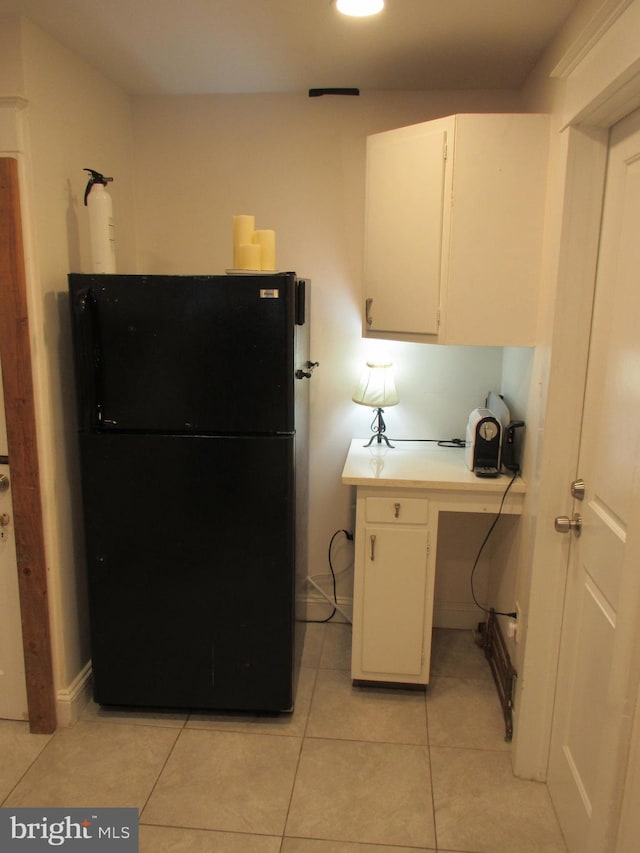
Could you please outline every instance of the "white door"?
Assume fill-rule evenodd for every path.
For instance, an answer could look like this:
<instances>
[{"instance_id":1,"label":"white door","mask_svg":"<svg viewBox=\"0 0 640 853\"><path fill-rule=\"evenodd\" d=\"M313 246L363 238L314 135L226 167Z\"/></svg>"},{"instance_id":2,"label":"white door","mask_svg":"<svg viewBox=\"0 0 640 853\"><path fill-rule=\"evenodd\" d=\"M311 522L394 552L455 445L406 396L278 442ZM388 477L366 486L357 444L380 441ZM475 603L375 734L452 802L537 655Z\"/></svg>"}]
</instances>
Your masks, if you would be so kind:
<instances>
[{"instance_id":1,"label":"white door","mask_svg":"<svg viewBox=\"0 0 640 853\"><path fill-rule=\"evenodd\" d=\"M0 719L28 719L28 713L23 652L17 569L10 485L10 479L2 381L2 373L0 368Z\"/></svg>"},{"instance_id":2,"label":"white door","mask_svg":"<svg viewBox=\"0 0 640 853\"><path fill-rule=\"evenodd\" d=\"M584 499L574 501L574 512L582 517L581 533L566 532L570 554L548 780L549 788L571 853L616 851L616 832L627 767L634 707L637 693L640 646L640 110L612 128L580 448L578 476L585 481Z\"/></svg>"}]
</instances>

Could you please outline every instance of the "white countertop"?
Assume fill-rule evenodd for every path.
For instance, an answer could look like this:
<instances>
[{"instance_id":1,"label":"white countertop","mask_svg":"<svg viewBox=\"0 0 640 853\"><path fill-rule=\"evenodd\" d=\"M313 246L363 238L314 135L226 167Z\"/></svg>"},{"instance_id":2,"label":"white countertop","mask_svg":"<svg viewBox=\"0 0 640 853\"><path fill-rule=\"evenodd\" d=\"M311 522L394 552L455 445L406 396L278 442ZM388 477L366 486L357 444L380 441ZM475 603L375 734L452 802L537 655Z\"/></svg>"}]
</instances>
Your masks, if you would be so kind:
<instances>
[{"instance_id":1,"label":"white countertop","mask_svg":"<svg viewBox=\"0 0 640 853\"><path fill-rule=\"evenodd\" d=\"M376 444L365 448L368 438L359 438L352 440L342 474L342 483L346 485L447 490L489 494L502 494L511 479L512 474L502 474L496 478L479 478L466 467L463 448L440 447L436 442L392 441L394 448ZM519 476L510 489L511 494L524 494L527 486Z\"/></svg>"}]
</instances>

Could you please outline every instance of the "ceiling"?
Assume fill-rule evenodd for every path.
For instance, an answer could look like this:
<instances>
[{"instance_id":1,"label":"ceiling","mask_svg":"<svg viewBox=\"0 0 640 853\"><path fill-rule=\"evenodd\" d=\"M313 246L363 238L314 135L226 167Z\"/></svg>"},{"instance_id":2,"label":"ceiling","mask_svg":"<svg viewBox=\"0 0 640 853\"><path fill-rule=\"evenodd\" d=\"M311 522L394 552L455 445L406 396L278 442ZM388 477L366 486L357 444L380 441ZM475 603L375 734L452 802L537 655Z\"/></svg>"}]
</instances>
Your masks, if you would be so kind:
<instances>
[{"instance_id":1,"label":"ceiling","mask_svg":"<svg viewBox=\"0 0 640 853\"><path fill-rule=\"evenodd\" d=\"M355 87L365 90L492 89L518 88L578 0L386 0L386 9L373 19L350 19L338 14L330 0L0 0L0 14L19 14L29 18L132 94L186 94L260 92L296 92L318 87Z\"/></svg>"}]
</instances>

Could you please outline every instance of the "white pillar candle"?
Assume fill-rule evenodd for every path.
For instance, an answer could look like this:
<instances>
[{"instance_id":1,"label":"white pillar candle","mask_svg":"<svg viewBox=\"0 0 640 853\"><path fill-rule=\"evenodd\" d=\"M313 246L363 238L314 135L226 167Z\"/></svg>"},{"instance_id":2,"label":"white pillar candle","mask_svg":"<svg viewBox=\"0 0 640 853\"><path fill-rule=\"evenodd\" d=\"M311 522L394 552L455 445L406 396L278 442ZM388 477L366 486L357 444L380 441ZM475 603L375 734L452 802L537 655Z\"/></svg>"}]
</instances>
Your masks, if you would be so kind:
<instances>
[{"instance_id":1,"label":"white pillar candle","mask_svg":"<svg viewBox=\"0 0 640 853\"><path fill-rule=\"evenodd\" d=\"M251 215L237 215L233 217L233 267L237 269L242 269L244 268L240 262L239 255L239 250L242 245L247 245L253 243L253 236L255 228L255 217Z\"/></svg>"},{"instance_id":2,"label":"white pillar candle","mask_svg":"<svg viewBox=\"0 0 640 853\"><path fill-rule=\"evenodd\" d=\"M255 243L243 244L238 247L237 258L237 264L234 268L241 270L253 270L257 271L261 270L261 247Z\"/></svg>"},{"instance_id":3,"label":"white pillar candle","mask_svg":"<svg viewBox=\"0 0 640 853\"><path fill-rule=\"evenodd\" d=\"M275 232L272 230L256 230L254 233L254 242L258 244L261 248L261 270L276 271L275 237Z\"/></svg>"}]
</instances>

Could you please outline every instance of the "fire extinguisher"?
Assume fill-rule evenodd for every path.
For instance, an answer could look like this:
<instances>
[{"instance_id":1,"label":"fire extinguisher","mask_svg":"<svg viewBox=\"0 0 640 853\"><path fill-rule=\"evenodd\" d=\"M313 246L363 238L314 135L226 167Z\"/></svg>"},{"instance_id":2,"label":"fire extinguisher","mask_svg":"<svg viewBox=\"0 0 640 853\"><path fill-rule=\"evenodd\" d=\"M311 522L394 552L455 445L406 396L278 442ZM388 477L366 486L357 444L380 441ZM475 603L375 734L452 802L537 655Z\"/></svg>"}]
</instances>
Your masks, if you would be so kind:
<instances>
[{"instance_id":1,"label":"fire extinguisher","mask_svg":"<svg viewBox=\"0 0 640 853\"><path fill-rule=\"evenodd\" d=\"M93 273L116 273L115 250L115 241L112 199L106 189L107 182L113 182L113 177L107 177L92 169L83 169L90 173L90 178L86 187L84 197L84 204L88 207Z\"/></svg>"}]
</instances>

